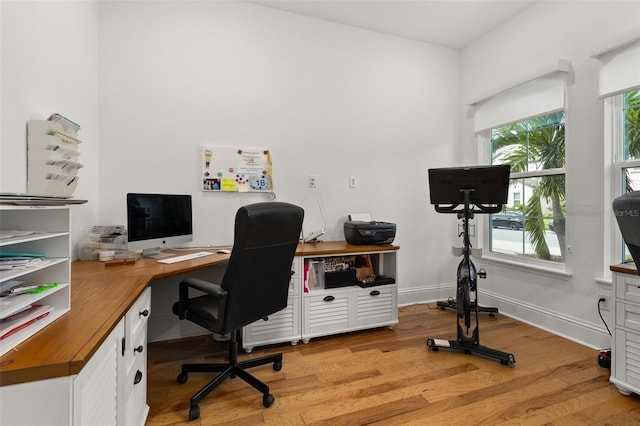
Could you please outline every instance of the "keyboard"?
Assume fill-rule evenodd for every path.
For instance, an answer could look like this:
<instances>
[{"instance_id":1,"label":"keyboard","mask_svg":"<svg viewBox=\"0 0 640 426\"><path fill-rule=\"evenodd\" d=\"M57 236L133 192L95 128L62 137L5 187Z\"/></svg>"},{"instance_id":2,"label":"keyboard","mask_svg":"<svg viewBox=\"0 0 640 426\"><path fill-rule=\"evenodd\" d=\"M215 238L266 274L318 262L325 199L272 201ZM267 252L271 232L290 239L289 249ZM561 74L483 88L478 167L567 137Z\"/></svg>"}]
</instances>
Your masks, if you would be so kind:
<instances>
[{"instance_id":1,"label":"keyboard","mask_svg":"<svg viewBox=\"0 0 640 426\"><path fill-rule=\"evenodd\" d=\"M199 252L191 253L187 254L158 260L156 261L159 263L171 264L184 261L191 260L215 254L214 252L203 251Z\"/></svg>"}]
</instances>

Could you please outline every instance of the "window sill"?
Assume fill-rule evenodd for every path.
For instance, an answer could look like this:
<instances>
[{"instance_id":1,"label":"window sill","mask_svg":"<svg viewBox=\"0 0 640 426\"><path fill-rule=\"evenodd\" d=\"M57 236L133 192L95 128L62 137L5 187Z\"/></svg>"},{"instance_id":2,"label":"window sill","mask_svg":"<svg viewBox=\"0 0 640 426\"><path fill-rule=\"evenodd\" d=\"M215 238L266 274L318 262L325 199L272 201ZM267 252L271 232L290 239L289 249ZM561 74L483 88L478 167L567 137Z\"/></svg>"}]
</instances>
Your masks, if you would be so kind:
<instances>
[{"instance_id":1,"label":"window sill","mask_svg":"<svg viewBox=\"0 0 640 426\"><path fill-rule=\"evenodd\" d=\"M506 267L515 270L529 272L547 276L553 278L567 280L571 278L573 274L567 271L564 264L556 266L554 265L548 265L547 262L528 260L519 260L505 257L494 254L487 254L489 255L484 255L478 260Z\"/></svg>"}]
</instances>

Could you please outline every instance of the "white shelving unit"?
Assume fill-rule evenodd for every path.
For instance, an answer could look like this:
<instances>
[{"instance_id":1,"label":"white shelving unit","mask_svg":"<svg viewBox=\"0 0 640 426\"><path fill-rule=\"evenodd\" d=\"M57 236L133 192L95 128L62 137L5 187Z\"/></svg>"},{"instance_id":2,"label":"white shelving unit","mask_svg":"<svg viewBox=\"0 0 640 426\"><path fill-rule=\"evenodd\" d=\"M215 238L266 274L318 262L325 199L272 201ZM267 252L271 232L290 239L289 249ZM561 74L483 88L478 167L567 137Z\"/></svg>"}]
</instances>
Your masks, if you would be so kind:
<instances>
[{"instance_id":1,"label":"white shelving unit","mask_svg":"<svg viewBox=\"0 0 640 426\"><path fill-rule=\"evenodd\" d=\"M0 341L0 356L13 348L57 319L70 310L70 254L71 250L70 233L70 212L68 206L22 206L0 205L0 229L5 233L10 230L31 232L25 235L0 239L0 254L39 254L43 256L40 262L32 266L0 271L0 284L7 284L11 281L43 285L55 283L55 286L38 293L28 293L0 298L0 320L16 313L32 305L48 305L53 308L45 317L5 338Z\"/></svg>"},{"instance_id":2,"label":"white shelving unit","mask_svg":"<svg viewBox=\"0 0 640 426\"><path fill-rule=\"evenodd\" d=\"M302 343L308 343L311 338L378 327L392 327L398 323L397 306L397 283L362 288L355 285L343 287L312 290L302 295ZM397 250L385 252L374 252L348 253L352 256L368 255L372 261L376 274L393 278L397 278ZM328 259L334 255L322 256ZM336 255L340 257L345 255Z\"/></svg>"},{"instance_id":3,"label":"white shelving unit","mask_svg":"<svg viewBox=\"0 0 640 426\"><path fill-rule=\"evenodd\" d=\"M397 284L387 284L363 288L355 285L337 288L312 290L304 292L304 269L305 260L310 259L365 255L369 255L377 274L393 278L397 278L397 250L386 250L380 249L376 251L350 252L338 252L320 255L296 256L293 263L293 274L290 285L288 305L285 309L269 317L267 321L260 320L243 328L243 347L246 352L250 352L257 346L276 343L289 342L294 345L301 340L307 344L311 338L352 331L386 326L391 327L398 323L397 304Z\"/></svg>"}]
</instances>

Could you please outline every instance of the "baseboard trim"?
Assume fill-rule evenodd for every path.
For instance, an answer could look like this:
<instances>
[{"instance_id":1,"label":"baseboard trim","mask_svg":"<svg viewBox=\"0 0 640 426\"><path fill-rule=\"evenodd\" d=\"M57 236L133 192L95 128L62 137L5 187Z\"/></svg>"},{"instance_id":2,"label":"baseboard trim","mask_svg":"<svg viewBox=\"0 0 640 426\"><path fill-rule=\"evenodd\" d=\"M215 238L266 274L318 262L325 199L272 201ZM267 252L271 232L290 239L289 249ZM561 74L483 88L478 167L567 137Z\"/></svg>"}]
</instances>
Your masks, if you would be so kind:
<instances>
[{"instance_id":1,"label":"baseboard trim","mask_svg":"<svg viewBox=\"0 0 640 426\"><path fill-rule=\"evenodd\" d=\"M488 306L497 307L500 314L510 317L583 345L595 349L609 348L611 344L611 339L604 325L587 322L581 319L516 299L511 298L492 292L480 290L479 301L481 306ZM421 303L430 303L440 300L444 300L455 295L455 284L438 285L398 290L398 306L404 306Z\"/></svg>"}]
</instances>

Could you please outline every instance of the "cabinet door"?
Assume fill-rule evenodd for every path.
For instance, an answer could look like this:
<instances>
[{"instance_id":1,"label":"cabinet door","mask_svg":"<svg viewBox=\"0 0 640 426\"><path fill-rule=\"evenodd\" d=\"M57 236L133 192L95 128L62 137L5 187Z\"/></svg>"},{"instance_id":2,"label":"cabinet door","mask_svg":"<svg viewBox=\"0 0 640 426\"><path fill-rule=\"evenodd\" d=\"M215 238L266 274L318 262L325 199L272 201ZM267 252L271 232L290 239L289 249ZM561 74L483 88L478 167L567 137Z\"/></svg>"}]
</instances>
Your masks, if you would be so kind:
<instances>
[{"instance_id":1,"label":"cabinet door","mask_svg":"<svg viewBox=\"0 0 640 426\"><path fill-rule=\"evenodd\" d=\"M288 302L286 308L270 316L267 321L259 320L243 328L242 335L242 343L243 347L246 352L251 352L255 346L285 342L290 342L293 346L301 339L300 312L300 298L302 279L300 272L301 270L301 258L295 257L292 264L292 276L290 280Z\"/></svg>"},{"instance_id":2,"label":"cabinet door","mask_svg":"<svg viewBox=\"0 0 640 426\"><path fill-rule=\"evenodd\" d=\"M268 317L267 321L259 320L251 324L243 329L243 347L246 352L251 352L255 346L289 341L291 344L295 344L301 339L300 318L300 298L296 295L290 295L288 301L286 308Z\"/></svg>"},{"instance_id":3,"label":"cabinet door","mask_svg":"<svg viewBox=\"0 0 640 426\"><path fill-rule=\"evenodd\" d=\"M73 417L75 425L115 425L119 424L117 403L118 397L119 350L121 341L124 335L124 322L122 319L114 330L100 347L81 371L73 380Z\"/></svg>"},{"instance_id":4,"label":"cabinet door","mask_svg":"<svg viewBox=\"0 0 640 426\"><path fill-rule=\"evenodd\" d=\"M629 392L640 393L640 335L617 328L615 346L613 349L613 354L615 361L612 366L612 380L620 389L620 385Z\"/></svg>"}]
</instances>

